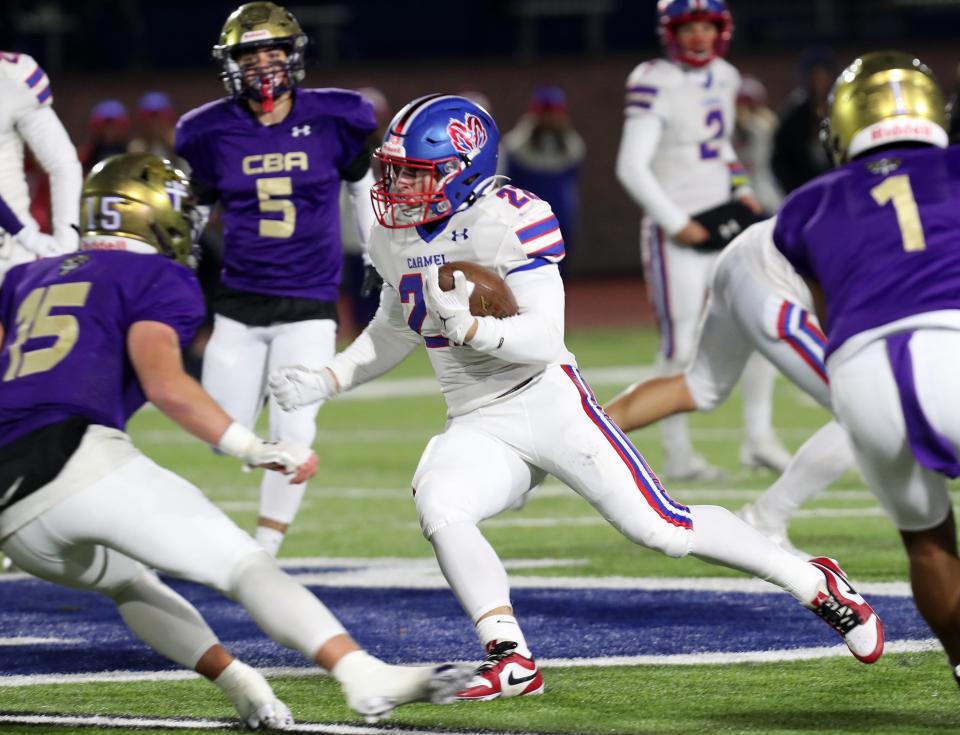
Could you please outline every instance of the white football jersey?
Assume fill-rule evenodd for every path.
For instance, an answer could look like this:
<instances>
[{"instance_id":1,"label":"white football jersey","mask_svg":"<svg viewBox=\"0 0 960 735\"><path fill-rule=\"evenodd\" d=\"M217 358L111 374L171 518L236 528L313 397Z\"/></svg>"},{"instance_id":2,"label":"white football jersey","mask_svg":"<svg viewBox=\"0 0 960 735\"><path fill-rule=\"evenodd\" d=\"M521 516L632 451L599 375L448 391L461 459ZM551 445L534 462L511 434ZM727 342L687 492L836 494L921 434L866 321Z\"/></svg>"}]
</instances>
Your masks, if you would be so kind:
<instances>
[{"instance_id":1,"label":"white football jersey","mask_svg":"<svg viewBox=\"0 0 960 735\"><path fill-rule=\"evenodd\" d=\"M776 247L772 239L777 217L772 217L750 226L726 247L718 260L714 280L714 287L718 290L722 290L727 280L726 275L732 269L748 268L757 278L769 284L778 295L812 313L814 311L810 291L806 284ZM732 293L728 298L736 297Z\"/></svg>"},{"instance_id":2,"label":"white football jersey","mask_svg":"<svg viewBox=\"0 0 960 735\"><path fill-rule=\"evenodd\" d=\"M636 67L627 80L625 116L654 115L662 121L662 136L651 164L651 170L667 197L690 215L726 202L731 196L732 133L734 128L736 95L740 84L740 73L721 57L698 69L687 67L662 59L645 62Z\"/></svg>"},{"instance_id":3,"label":"white football jersey","mask_svg":"<svg viewBox=\"0 0 960 735\"><path fill-rule=\"evenodd\" d=\"M33 221L29 211L30 204L29 193L24 173L24 142L17 130L17 123L25 115L39 108L51 106L53 98L48 78L33 58L25 54L0 51L0 99L4 100L0 106L0 195L22 222L28 223Z\"/></svg>"},{"instance_id":4,"label":"white football jersey","mask_svg":"<svg viewBox=\"0 0 960 735\"><path fill-rule=\"evenodd\" d=\"M467 346L450 345L425 307L423 297L423 272L429 265L463 261L484 265L504 278L512 273L555 264L564 256L564 246L558 223L548 203L511 186L504 186L487 193L468 209L451 216L445 226L427 239L421 236L419 228L389 229L376 225L372 230L369 255L388 286L398 293L406 326L421 335L451 415L459 415L491 402L523 382L543 372L549 364L576 364L573 356L562 344L551 361L537 364L509 362Z\"/></svg>"}]
</instances>

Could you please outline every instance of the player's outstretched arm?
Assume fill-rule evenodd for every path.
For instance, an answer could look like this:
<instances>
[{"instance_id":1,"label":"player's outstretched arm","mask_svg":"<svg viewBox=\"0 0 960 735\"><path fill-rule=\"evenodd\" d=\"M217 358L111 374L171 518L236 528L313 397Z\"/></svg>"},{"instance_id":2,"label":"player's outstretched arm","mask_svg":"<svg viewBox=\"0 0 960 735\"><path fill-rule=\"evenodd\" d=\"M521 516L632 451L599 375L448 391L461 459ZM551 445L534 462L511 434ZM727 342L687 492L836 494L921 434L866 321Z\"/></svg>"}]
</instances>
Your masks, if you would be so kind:
<instances>
[{"instance_id":1,"label":"player's outstretched arm","mask_svg":"<svg viewBox=\"0 0 960 735\"><path fill-rule=\"evenodd\" d=\"M672 415L696 410L697 406L687 384L686 377L682 372L674 375L659 377L632 385L612 400L605 408L607 415L625 432L641 428Z\"/></svg>"},{"instance_id":2,"label":"player's outstretched arm","mask_svg":"<svg viewBox=\"0 0 960 735\"><path fill-rule=\"evenodd\" d=\"M249 430L233 421L199 384L183 370L181 352L176 331L168 325L157 321L138 321L131 326L127 335L127 349L136 374L147 399L166 415L191 434L250 465L278 470L293 475L292 483L304 482L316 473L318 459L308 447L288 442L264 442Z\"/></svg>"}]
</instances>

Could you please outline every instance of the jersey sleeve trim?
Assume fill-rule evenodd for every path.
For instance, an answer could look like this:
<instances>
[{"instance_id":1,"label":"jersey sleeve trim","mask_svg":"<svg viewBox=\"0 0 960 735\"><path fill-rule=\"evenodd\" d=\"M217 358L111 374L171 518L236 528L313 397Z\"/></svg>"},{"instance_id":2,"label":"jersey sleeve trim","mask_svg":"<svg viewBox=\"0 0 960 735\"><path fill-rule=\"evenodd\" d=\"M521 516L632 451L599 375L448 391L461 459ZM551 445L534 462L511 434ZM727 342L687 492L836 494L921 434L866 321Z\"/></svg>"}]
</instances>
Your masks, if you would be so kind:
<instances>
[{"instance_id":1,"label":"jersey sleeve trim","mask_svg":"<svg viewBox=\"0 0 960 735\"><path fill-rule=\"evenodd\" d=\"M627 88L625 103L626 108L637 108L647 110L651 109L659 91L657 87L646 85L632 85Z\"/></svg>"},{"instance_id":2,"label":"jersey sleeve trim","mask_svg":"<svg viewBox=\"0 0 960 735\"><path fill-rule=\"evenodd\" d=\"M45 73L41 67L37 65L33 72L23 81L33 92L38 102L42 104L48 101L52 98L52 91Z\"/></svg>"},{"instance_id":3,"label":"jersey sleeve trim","mask_svg":"<svg viewBox=\"0 0 960 735\"><path fill-rule=\"evenodd\" d=\"M518 229L516 233L526 255L533 258L550 258L561 259L565 254L564 242L559 227L559 223L555 215L551 214L542 219Z\"/></svg>"},{"instance_id":4,"label":"jersey sleeve trim","mask_svg":"<svg viewBox=\"0 0 960 735\"><path fill-rule=\"evenodd\" d=\"M512 269L505 275L508 275L524 271L527 271L550 265L556 265L555 262L545 257L535 257L530 262Z\"/></svg>"}]
</instances>

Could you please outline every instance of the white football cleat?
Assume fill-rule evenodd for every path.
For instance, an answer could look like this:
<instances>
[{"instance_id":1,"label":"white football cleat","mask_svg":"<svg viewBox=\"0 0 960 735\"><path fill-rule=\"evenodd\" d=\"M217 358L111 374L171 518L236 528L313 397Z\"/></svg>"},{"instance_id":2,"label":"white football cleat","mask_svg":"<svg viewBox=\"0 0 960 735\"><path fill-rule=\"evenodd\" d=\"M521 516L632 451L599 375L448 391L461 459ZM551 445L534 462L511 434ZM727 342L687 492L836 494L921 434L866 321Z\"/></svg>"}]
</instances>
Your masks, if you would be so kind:
<instances>
[{"instance_id":1,"label":"white football cleat","mask_svg":"<svg viewBox=\"0 0 960 735\"><path fill-rule=\"evenodd\" d=\"M373 672L341 684L348 706L363 717L367 723L372 724L388 717L396 707L413 702L429 702L435 704L446 704L455 700L457 694L467 683L473 675L473 667L467 664L447 664L432 666L407 666L391 665L382 662Z\"/></svg>"},{"instance_id":2,"label":"white football cleat","mask_svg":"<svg viewBox=\"0 0 960 735\"><path fill-rule=\"evenodd\" d=\"M831 626L844 640L852 654L863 663L874 663L881 655L884 648L884 628L879 618L866 600L853 589L836 560L826 557L818 557L808 561L825 576L815 598L806 606Z\"/></svg>"},{"instance_id":3,"label":"white football cleat","mask_svg":"<svg viewBox=\"0 0 960 735\"><path fill-rule=\"evenodd\" d=\"M252 730L265 730L282 731L293 726L294 720L288 707L276 697L271 687L259 672L238 660L233 660L214 682L221 688L231 701L244 724Z\"/></svg>"},{"instance_id":4,"label":"white football cleat","mask_svg":"<svg viewBox=\"0 0 960 735\"><path fill-rule=\"evenodd\" d=\"M786 524L782 522L773 522L763 516L752 503L747 503L736 513L738 517L766 537L775 543L781 548L791 554L805 560L810 559L812 555L794 546L789 538Z\"/></svg>"},{"instance_id":5,"label":"white football cleat","mask_svg":"<svg viewBox=\"0 0 960 735\"><path fill-rule=\"evenodd\" d=\"M747 440L741 445L739 453L739 461L744 467L752 469L768 469L778 474L782 474L793 457L776 435L771 433L758 440Z\"/></svg>"}]
</instances>

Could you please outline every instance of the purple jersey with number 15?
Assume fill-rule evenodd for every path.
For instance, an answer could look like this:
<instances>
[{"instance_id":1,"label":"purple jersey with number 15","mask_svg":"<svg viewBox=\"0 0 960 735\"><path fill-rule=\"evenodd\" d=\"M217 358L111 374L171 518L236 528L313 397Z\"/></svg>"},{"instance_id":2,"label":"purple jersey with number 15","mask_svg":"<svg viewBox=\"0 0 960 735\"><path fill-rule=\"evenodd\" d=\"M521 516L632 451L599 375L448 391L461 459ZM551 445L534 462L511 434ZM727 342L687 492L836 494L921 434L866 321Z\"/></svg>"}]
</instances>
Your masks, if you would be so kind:
<instances>
[{"instance_id":1,"label":"purple jersey with number 15","mask_svg":"<svg viewBox=\"0 0 960 735\"><path fill-rule=\"evenodd\" d=\"M158 321L173 327L184 347L202 323L206 311L197 279L190 269L161 256L102 250L73 253L18 266L8 271L0 293L0 319L4 332L0 364L0 447L41 427L82 416L94 423L123 430L129 418L146 400L127 354L127 330L137 321Z\"/></svg>"},{"instance_id":2,"label":"purple jersey with number 15","mask_svg":"<svg viewBox=\"0 0 960 735\"><path fill-rule=\"evenodd\" d=\"M282 122L268 127L258 122L244 102L228 98L209 103L184 115L177 125L175 151L190 163L193 179L218 190L223 213L225 247L222 284L233 289L262 294L333 301L337 299L341 275L342 257L339 216L340 173L361 153L376 125L373 109L358 93L337 89L295 89L292 109Z\"/></svg>"},{"instance_id":3,"label":"purple jersey with number 15","mask_svg":"<svg viewBox=\"0 0 960 735\"><path fill-rule=\"evenodd\" d=\"M782 205L774 233L775 244L800 275L820 284L826 300L828 345L825 352L828 356L852 336L904 318L933 311L960 309L960 147L944 149L926 147L890 150L866 156L823 175L794 192Z\"/></svg>"}]
</instances>

